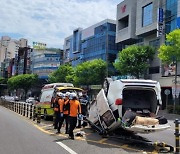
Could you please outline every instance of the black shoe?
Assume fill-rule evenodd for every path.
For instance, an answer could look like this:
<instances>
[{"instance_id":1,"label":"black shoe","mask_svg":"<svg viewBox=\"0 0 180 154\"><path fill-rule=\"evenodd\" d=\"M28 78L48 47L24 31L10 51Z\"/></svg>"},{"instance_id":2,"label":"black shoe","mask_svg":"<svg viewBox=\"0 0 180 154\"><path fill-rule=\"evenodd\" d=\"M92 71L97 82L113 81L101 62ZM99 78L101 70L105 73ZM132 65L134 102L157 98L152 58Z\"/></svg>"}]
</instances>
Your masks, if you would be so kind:
<instances>
[{"instance_id":1,"label":"black shoe","mask_svg":"<svg viewBox=\"0 0 180 154\"><path fill-rule=\"evenodd\" d=\"M67 132L66 130L65 134L69 134L68 130Z\"/></svg>"},{"instance_id":2,"label":"black shoe","mask_svg":"<svg viewBox=\"0 0 180 154\"><path fill-rule=\"evenodd\" d=\"M56 134L60 134L62 132L59 131L57 132L56 133Z\"/></svg>"},{"instance_id":3,"label":"black shoe","mask_svg":"<svg viewBox=\"0 0 180 154\"><path fill-rule=\"evenodd\" d=\"M70 136L67 138L74 140L74 136Z\"/></svg>"},{"instance_id":4,"label":"black shoe","mask_svg":"<svg viewBox=\"0 0 180 154\"><path fill-rule=\"evenodd\" d=\"M76 128L81 128L81 126L77 126Z\"/></svg>"}]
</instances>

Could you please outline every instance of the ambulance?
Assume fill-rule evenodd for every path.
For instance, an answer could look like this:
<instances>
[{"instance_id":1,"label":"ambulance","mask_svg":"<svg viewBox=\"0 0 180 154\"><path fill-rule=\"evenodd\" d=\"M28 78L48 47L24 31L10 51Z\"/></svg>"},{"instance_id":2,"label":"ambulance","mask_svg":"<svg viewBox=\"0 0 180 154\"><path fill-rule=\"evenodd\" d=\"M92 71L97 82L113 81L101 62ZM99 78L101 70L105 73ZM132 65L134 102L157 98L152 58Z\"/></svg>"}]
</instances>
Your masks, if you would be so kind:
<instances>
[{"instance_id":1,"label":"ambulance","mask_svg":"<svg viewBox=\"0 0 180 154\"><path fill-rule=\"evenodd\" d=\"M81 88L73 87L75 86L71 83L53 83L51 84L47 84L42 88L41 93L40 100L37 104L36 102L36 108L41 107L41 114L44 118L46 120L50 117L52 117L54 115L53 104L57 92L61 92L65 94L67 92L73 92L77 93L78 96L80 92L81 94L83 90ZM37 113L37 110L36 111Z\"/></svg>"}]
</instances>

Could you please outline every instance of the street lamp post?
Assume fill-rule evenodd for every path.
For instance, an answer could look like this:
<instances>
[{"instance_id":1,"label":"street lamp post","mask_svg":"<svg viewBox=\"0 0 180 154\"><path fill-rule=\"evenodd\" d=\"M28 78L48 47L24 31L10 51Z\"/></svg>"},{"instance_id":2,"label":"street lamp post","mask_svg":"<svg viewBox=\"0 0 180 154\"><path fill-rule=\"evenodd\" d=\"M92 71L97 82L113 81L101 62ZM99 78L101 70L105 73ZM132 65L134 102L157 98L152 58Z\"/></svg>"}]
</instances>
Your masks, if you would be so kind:
<instances>
[{"instance_id":1,"label":"street lamp post","mask_svg":"<svg viewBox=\"0 0 180 154\"><path fill-rule=\"evenodd\" d=\"M174 80L175 88L174 93L175 93L174 97L173 108L173 113L175 113L175 109L177 97L176 93L177 95L177 60L175 56L175 82Z\"/></svg>"}]
</instances>

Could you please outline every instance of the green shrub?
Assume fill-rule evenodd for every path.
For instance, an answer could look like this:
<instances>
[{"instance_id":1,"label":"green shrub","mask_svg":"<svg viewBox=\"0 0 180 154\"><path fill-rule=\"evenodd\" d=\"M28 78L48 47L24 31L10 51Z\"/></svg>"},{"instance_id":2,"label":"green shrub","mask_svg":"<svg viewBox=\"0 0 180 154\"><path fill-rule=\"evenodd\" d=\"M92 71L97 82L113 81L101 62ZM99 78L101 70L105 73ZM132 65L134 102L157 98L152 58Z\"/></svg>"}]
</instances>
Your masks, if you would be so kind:
<instances>
[{"instance_id":1,"label":"green shrub","mask_svg":"<svg viewBox=\"0 0 180 154\"><path fill-rule=\"evenodd\" d=\"M168 105L167 108L168 113L173 113L173 105ZM180 114L180 105L176 106L175 107L175 114Z\"/></svg>"}]
</instances>

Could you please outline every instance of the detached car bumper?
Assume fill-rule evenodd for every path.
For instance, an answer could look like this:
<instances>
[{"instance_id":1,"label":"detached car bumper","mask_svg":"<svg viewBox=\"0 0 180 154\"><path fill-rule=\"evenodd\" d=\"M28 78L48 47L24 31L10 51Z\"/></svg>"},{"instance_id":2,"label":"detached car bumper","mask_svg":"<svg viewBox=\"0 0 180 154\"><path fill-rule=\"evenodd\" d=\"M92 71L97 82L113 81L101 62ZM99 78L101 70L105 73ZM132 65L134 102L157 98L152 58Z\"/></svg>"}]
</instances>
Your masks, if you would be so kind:
<instances>
[{"instance_id":1,"label":"detached car bumper","mask_svg":"<svg viewBox=\"0 0 180 154\"><path fill-rule=\"evenodd\" d=\"M142 133L146 134L154 132L162 131L170 128L171 126L169 124L165 124L163 125L156 125L152 126L152 125L147 126L139 125L134 125L130 127L125 127L126 130L132 131L136 133Z\"/></svg>"}]
</instances>

